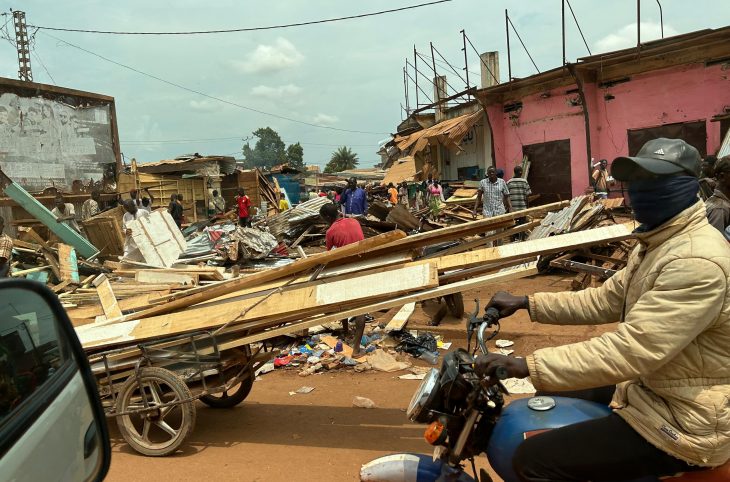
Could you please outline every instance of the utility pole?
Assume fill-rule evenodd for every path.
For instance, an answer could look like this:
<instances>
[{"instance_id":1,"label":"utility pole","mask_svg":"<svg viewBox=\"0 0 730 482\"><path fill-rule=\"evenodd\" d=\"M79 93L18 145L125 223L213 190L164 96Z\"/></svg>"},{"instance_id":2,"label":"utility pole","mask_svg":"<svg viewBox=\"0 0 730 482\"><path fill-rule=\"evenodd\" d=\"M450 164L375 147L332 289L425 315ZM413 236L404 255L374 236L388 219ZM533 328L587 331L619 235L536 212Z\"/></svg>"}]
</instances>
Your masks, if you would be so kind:
<instances>
[{"instance_id":1,"label":"utility pole","mask_svg":"<svg viewBox=\"0 0 730 482\"><path fill-rule=\"evenodd\" d=\"M562 32L562 65L565 66L566 62L566 47L565 24L565 0L561 0L561 10Z\"/></svg>"},{"instance_id":2,"label":"utility pole","mask_svg":"<svg viewBox=\"0 0 730 482\"><path fill-rule=\"evenodd\" d=\"M419 108L418 89L418 80L417 57L417 53L415 43L413 48L414 62L414 67L415 89L415 95L416 104L415 106L417 110Z\"/></svg>"},{"instance_id":3,"label":"utility pole","mask_svg":"<svg viewBox=\"0 0 730 482\"><path fill-rule=\"evenodd\" d=\"M637 0L637 48L641 48L641 34L640 30L641 28L640 24L641 16L641 7L640 0Z\"/></svg>"},{"instance_id":4,"label":"utility pole","mask_svg":"<svg viewBox=\"0 0 730 482\"><path fill-rule=\"evenodd\" d=\"M19 66L18 75L20 80L32 82L33 80L32 72L31 68L30 49L25 18L25 12L21 11L13 11L13 15L15 30L16 44L18 55L18 60Z\"/></svg>"}]
</instances>

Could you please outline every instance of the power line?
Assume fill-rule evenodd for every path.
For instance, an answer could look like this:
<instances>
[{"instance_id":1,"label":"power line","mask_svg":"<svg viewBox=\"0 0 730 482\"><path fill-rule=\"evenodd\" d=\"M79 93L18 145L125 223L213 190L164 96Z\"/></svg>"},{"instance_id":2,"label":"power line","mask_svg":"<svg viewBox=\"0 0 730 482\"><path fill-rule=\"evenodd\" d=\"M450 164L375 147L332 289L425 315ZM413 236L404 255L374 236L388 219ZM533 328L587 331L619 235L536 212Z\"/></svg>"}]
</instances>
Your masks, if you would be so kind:
<instances>
[{"instance_id":1,"label":"power line","mask_svg":"<svg viewBox=\"0 0 730 482\"><path fill-rule=\"evenodd\" d=\"M586 40L579 23L571 5L569 0L565 0L568 6L573 17L579 32L588 51L589 55L592 55L591 51L588 45Z\"/></svg>"},{"instance_id":2,"label":"power line","mask_svg":"<svg viewBox=\"0 0 730 482\"><path fill-rule=\"evenodd\" d=\"M260 110L214 96L182 85L165 79L111 59L72 43L54 36L43 31L43 34L58 41L108 62L139 74L180 89L229 105L260 114L291 122L328 130L352 133L378 135L388 135L391 133L354 130L340 128L312 123Z\"/></svg>"},{"instance_id":3,"label":"power line","mask_svg":"<svg viewBox=\"0 0 730 482\"><path fill-rule=\"evenodd\" d=\"M174 139L152 140L135 140L119 141L125 144L139 145L150 144L176 144L194 142L236 141L245 141L244 136L237 137L202 138ZM340 147L341 144L312 143L299 141L292 143L285 140L281 140L288 144L294 144L298 143L302 145L315 146ZM373 143L369 144L348 144L348 146L359 147L372 147L377 143Z\"/></svg>"},{"instance_id":4,"label":"power line","mask_svg":"<svg viewBox=\"0 0 730 482\"><path fill-rule=\"evenodd\" d=\"M403 11L435 5L452 1L453 0L436 0L429 2L391 9L361 14L318 20L268 26L230 29L225 29L194 31L164 32L157 31L143 32L95 30L51 27L45 26L29 26L40 29L54 31L118 35L190 35L213 34L243 32L257 31L288 28L327 23L375 16Z\"/></svg>"},{"instance_id":5,"label":"power line","mask_svg":"<svg viewBox=\"0 0 730 482\"><path fill-rule=\"evenodd\" d=\"M38 60L41 65L43 69L50 79L54 85L57 85L55 80L45 65L37 51L37 49L34 49L30 52L35 55L36 60Z\"/></svg>"}]
</instances>

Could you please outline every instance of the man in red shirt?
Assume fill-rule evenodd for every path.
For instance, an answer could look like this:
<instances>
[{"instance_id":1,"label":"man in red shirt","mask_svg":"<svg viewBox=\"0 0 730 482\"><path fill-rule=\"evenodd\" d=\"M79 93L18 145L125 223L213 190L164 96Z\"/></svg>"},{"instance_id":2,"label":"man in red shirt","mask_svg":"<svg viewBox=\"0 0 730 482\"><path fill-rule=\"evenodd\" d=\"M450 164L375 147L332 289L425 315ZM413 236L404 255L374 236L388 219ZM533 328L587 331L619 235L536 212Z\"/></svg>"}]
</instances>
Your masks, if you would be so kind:
<instances>
[{"instance_id":1,"label":"man in red shirt","mask_svg":"<svg viewBox=\"0 0 730 482\"><path fill-rule=\"evenodd\" d=\"M250 198L246 195L243 188L238 188L238 194L235 199L238 207L239 225L243 227L250 227L251 225L249 212L251 204Z\"/></svg>"},{"instance_id":2,"label":"man in red shirt","mask_svg":"<svg viewBox=\"0 0 730 482\"><path fill-rule=\"evenodd\" d=\"M340 211L334 203L327 203L320 208L320 215L330 226L326 233L326 247L328 251L333 249L342 247L365 239L359 222L353 218L344 218L340 217ZM364 333L365 323L365 317L362 315L355 318L356 327L353 342L353 358L364 354L360 348L360 341ZM349 335L349 328L348 321L346 318L342 323L345 338Z\"/></svg>"},{"instance_id":3,"label":"man in red shirt","mask_svg":"<svg viewBox=\"0 0 730 482\"><path fill-rule=\"evenodd\" d=\"M320 210L320 215L330 226L326 233L326 246L327 250L337 248L363 240L364 238L363 232L359 222L353 218L342 218L338 209L333 203L329 203L322 206Z\"/></svg>"}]
</instances>

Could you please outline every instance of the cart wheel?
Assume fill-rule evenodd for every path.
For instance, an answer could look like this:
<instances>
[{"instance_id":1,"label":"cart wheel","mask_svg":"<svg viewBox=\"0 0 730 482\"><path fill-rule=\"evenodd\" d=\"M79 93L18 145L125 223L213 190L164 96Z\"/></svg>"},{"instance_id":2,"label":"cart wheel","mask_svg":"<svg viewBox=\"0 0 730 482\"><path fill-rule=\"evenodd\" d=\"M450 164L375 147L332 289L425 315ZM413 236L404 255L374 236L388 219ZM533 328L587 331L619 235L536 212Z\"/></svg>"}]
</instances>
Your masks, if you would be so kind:
<instances>
[{"instance_id":1,"label":"cart wheel","mask_svg":"<svg viewBox=\"0 0 730 482\"><path fill-rule=\"evenodd\" d=\"M190 401L150 411L117 416L117 423L123 438L139 453L150 456L164 456L174 452L192 432L195 424L196 414L191 391L183 381L174 373L166 369L155 367L148 367L140 369L140 383L146 399L149 405L155 406L177 401L186 400ZM117 399L116 412L120 413L144 409L141 391L133 375L122 386Z\"/></svg>"},{"instance_id":2,"label":"cart wheel","mask_svg":"<svg viewBox=\"0 0 730 482\"><path fill-rule=\"evenodd\" d=\"M239 384L233 386L225 392L221 392L213 394L200 396L200 400L211 408L231 408L239 404L247 397L251 390L255 377L250 369L247 377L242 380Z\"/></svg>"},{"instance_id":3,"label":"cart wheel","mask_svg":"<svg viewBox=\"0 0 730 482\"><path fill-rule=\"evenodd\" d=\"M463 317L465 311L463 297L462 293L455 293L450 295L446 295L444 298L448 308L451 314L456 317L459 318Z\"/></svg>"}]
</instances>

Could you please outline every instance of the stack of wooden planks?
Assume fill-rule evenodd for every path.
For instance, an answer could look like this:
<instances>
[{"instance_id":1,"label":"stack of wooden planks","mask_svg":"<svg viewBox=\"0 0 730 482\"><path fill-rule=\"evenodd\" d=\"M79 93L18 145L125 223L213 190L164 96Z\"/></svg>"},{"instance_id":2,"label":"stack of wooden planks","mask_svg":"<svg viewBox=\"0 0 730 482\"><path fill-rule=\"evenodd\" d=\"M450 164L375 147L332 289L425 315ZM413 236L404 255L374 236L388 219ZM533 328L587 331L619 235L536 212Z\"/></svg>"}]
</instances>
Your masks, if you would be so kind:
<instances>
[{"instance_id":1,"label":"stack of wooden planks","mask_svg":"<svg viewBox=\"0 0 730 482\"><path fill-rule=\"evenodd\" d=\"M471 235L502 229L514 228L514 213L409 236L398 230L383 234L331 251L303 258L283 266L158 296L139 295L118 301L121 316L111 317L93 311L96 321L88 324L89 312L82 321L73 317L81 341L88 352L121 348L120 358L136 356L135 344L183 333L210 330L226 337L225 348L244 345L281 335L299 332L309 327L367 313L401 307L405 304L448 295L492 283L505 283L512 279L535 274L537 270L532 264L507 271L500 271L505 267L534 260L538 256L625 240L631 237L631 229L621 224L491 248L476 247L469 251L422 257L421 248ZM558 209L568 203L555 204L532 209L531 214Z\"/></svg>"}]
</instances>

